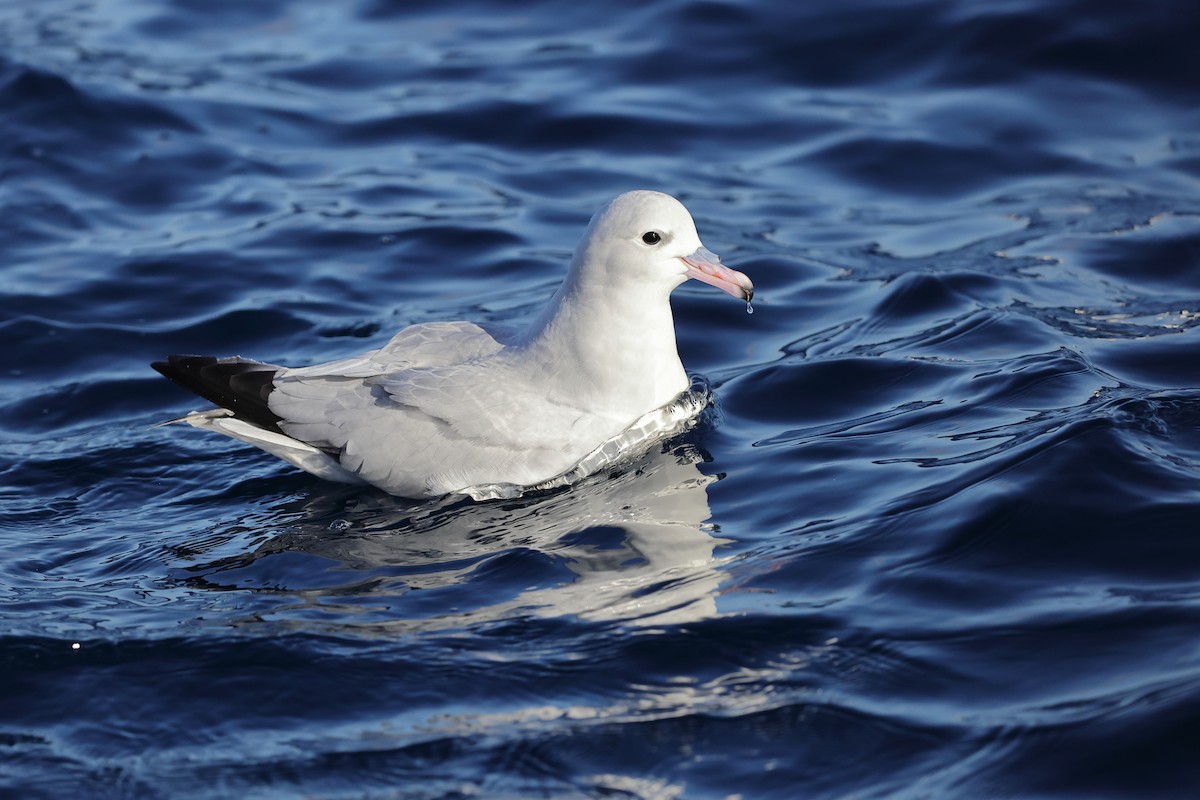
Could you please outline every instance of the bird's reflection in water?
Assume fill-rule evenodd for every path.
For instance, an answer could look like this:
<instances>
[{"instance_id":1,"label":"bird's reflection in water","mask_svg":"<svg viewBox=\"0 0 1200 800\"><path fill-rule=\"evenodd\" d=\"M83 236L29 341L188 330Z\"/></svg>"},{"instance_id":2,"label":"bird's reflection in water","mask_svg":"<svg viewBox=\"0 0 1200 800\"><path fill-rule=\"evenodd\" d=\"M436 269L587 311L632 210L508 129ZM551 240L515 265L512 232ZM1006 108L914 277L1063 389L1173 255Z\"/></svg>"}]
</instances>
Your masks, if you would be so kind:
<instances>
[{"instance_id":1,"label":"bird's reflection in water","mask_svg":"<svg viewBox=\"0 0 1200 800\"><path fill-rule=\"evenodd\" d=\"M568 489L522 499L476 503L465 501L418 504L374 493L332 492L276 505L262 523L277 528L286 519L282 532L252 552L180 569L186 583L194 588L239 593L240 623L268 621L306 627L333 627L362 634L445 629L510 618L559 616L642 625L686 622L714 616L723 560L713 553L723 541L710 533L707 485L718 478L702 474L697 466L705 455L693 445L675 443L622 468L595 475Z\"/></svg>"}]
</instances>

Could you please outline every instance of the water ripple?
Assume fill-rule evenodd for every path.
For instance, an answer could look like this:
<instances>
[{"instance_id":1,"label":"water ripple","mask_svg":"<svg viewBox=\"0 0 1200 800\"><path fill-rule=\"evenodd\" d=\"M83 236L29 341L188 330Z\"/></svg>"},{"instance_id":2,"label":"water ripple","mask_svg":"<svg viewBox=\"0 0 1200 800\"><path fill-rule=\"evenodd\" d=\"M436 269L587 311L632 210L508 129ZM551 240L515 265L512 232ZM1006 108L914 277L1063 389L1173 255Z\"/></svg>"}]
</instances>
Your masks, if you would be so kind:
<instances>
[{"instance_id":1,"label":"water ripple","mask_svg":"<svg viewBox=\"0 0 1200 800\"><path fill-rule=\"evenodd\" d=\"M1181 797L1194 790L1198 659L1195 524L1200 507L1200 403L1195 341L1200 316L1196 8L1066 0L1049 4L860 0L842 5L687 0L629 6L405 2L50 1L0 10L0 347L0 599L0 792L15 796L628 797ZM663 188L687 202L707 245L756 280L755 315L693 284L673 296L681 357L715 387L715 406L694 430L634 463L616 465L572 487L512 500L415 503L321 483L240 445L157 424L197 405L146 367L167 352L237 353L287 364L313 364L377 346L407 323L450 318L521 324L546 300L593 209L620 190Z\"/></svg>"}]
</instances>

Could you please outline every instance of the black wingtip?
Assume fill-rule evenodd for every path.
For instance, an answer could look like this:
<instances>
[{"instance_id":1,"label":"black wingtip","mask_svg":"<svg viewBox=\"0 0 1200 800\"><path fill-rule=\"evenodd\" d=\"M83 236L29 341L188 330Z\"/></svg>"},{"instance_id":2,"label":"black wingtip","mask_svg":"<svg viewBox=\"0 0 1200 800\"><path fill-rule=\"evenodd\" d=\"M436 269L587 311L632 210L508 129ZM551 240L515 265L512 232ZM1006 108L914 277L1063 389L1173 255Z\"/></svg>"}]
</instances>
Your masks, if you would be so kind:
<instances>
[{"instance_id":1,"label":"black wingtip","mask_svg":"<svg viewBox=\"0 0 1200 800\"><path fill-rule=\"evenodd\" d=\"M201 366L216 363L217 358L209 356L185 355L169 355L167 360L163 360L151 362L151 367L164 376L186 387L191 388L188 384L188 374L193 372Z\"/></svg>"},{"instance_id":2,"label":"black wingtip","mask_svg":"<svg viewBox=\"0 0 1200 800\"><path fill-rule=\"evenodd\" d=\"M151 362L151 367L174 382L213 403L233 411L236 416L271 431L282 432L278 426L281 417L270 410L268 398L274 387L272 380L279 367L238 357L222 358L192 355L171 355L164 361Z\"/></svg>"}]
</instances>

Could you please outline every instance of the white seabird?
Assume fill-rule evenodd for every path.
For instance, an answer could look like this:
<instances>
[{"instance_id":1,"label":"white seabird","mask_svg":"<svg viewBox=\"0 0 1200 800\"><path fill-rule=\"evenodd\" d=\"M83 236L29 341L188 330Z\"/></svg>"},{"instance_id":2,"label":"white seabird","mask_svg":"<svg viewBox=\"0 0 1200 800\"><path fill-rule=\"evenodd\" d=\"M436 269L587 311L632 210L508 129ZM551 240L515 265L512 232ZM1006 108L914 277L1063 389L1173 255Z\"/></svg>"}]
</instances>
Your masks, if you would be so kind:
<instances>
[{"instance_id":1,"label":"white seabird","mask_svg":"<svg viewBox=\"0 0 1200 800\"><path fill-rule=\"evenodd\" d=\"M350 358L305 368L287 368L236 357L174 356L153 365L160 373L222 407L188 414L181 420L248 442L320 477L341 482L370 484L397 496L417 498L459 493L496 497L496 486L524 488L548 485L561 476L591 471L612 460L605 445L645 441L655 428L678 424L681 412L664 413L686 393L690 384L679 359L669 294L689 277L701 280L749 302L755 292L748 276L726 267L701 242L689 212L677 199L654 191L633 191L618 196L592 218L563 282L544 310L522 330L514 332L466 321L422 323L405 328L381 348ZM700 409L683 404L683 414L693 416Z\"/></svg>"}]
</instances>

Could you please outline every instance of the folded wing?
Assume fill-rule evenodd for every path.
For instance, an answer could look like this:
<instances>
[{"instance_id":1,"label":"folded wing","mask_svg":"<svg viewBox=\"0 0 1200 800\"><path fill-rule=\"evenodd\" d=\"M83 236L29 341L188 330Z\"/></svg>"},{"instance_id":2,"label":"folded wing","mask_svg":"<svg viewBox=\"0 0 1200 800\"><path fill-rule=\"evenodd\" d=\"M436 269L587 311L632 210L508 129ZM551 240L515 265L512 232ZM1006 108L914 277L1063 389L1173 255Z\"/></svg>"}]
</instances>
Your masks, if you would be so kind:
<instances>
[{"instance_id":1,"label":"folded wing","mask_svg":"<svg viewBox=\"0 0 1200 800\"><path fill-rule=\"evenodd\" d=\"M478 484L517 480L532 484L552 477L571 467L606 431L620 424L562 401L501 354L506 335L469 323L428 323L404 330L383 348L347 360L306 368L280 370L274 377L268 404L282 433L335 455L343 467L374 484L398 494L442 494Z\"/></svg>"}]
</instances>

